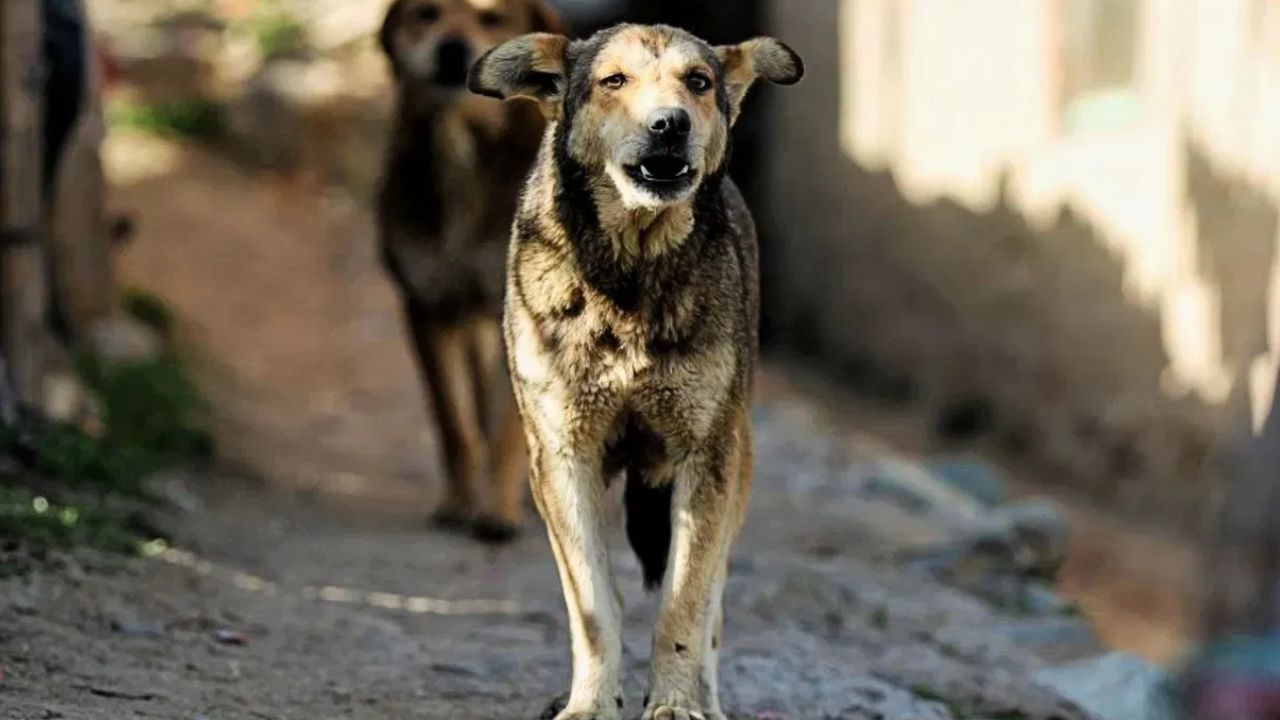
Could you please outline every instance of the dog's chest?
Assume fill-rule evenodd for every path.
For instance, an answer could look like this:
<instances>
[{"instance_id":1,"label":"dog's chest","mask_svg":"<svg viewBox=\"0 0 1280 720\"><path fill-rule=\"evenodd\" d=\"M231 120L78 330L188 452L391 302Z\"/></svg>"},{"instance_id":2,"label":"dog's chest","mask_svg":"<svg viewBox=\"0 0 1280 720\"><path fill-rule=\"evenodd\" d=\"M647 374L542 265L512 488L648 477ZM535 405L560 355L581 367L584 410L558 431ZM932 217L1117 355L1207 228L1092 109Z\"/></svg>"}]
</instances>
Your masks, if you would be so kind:
<instances>
[{"instance_id":1,"label":"dog's chest","mask_svg":"<svg viewBox=\"0 0 1280 720\"><path fill-rule=\"evenodd\" d=\"M519 243L514 251L513 298L527 313L527 321L541 351L549 354L559 374L575 381L622 389L639 383L664 367L683 362L696 352L707 336L718 307L704 301L703 289L691 284L672 284L656 288L639 269L628 282L626 293L613 292L613 286L602 286L581 269L570 251L538 243Z\"/></svg>"},{"instance_id":2,"label":"dog's chest","mask_svg":"<svg viewBox=\"0 0 1280 720\"><path fill-rule=\"evenodd\" d=\"M416 245L421 251L452 243L458 246L494 244L505 249L523 178L534 157L537 145L504 136L489 137L479 133L456 114L443 113L415 121L403 121L389 152L379 198L381 222L390 241Z\"/></svg>"},{"instance_id":3,"label":"dog's chest","mask_svg":"<svg viewBox=\"0 0 1280 720\"><path fill-rule=\"evenodd\" d=\"M655 432L678 445L681 437L699 437L707 432L737 378L737 358L724 303L710 302L700 286L672 287L660 295L643 290L626 309L590 284L582 274L548 254L543 248L517 248L508 309L508 322L515 379L543 416L571 435L598 439L625 413L634 414Z\"/></svg>"},{"instance_id":4,"label":"dog's chest","mask_svg":"<svg viewBox=\"0 0 1280 720\"><path fill-rule=\"evenodd\" d=\"M558 307L546 307L531 314L530 324L537 341L538 353L543 355L558 378L576 387L596 389L613 393L630 393L640 389L666 366L683 360L679 356L661 350L656 338L658 317L642 308L629 312L622 311L594 292L576 285L570 292L566 303Z\"/></svg>"}]
</instances>

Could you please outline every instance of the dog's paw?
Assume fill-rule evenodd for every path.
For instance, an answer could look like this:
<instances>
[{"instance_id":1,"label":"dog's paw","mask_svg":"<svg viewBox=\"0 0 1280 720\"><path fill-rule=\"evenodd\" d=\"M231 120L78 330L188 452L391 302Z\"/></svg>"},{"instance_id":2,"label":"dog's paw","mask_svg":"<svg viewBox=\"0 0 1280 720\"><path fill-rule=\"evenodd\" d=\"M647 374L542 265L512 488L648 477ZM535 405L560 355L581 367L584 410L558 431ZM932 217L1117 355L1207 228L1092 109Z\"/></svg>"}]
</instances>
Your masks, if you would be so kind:
<instances>
[{"instance_id":1,"label":"dog's paw","mask_svg":"<svg viewBox=\"0 0 1280 720\"><path fill-rule=\"evenodd\" d=\"M712 720L700 710L678 706L668 705L660 705L646 711L642 720Z\"/></svg>"},{"instance_id":2,"label":"dog's paw","mask_svg":"<svg viewBox=\"0 0 1280 720\"><path fill-rule=\"evenodd\" d=\"M564 693L555 698L540 716L539 720L618 720L622 709L620 696L615 702L617 709L609 708L604 710L579 712L567 709L570 694Z\"/></svg>"},{"instance_id":3,"label":"dog's paw","mask_svg":"<svg viewBox=\"0 0 1280 720\"><path fill-rule=\"evenodd\" d=\"M443 507L434 512L430 517L430 525L440 530L462 533L469 532L474 521L472 516L469 512Z\"/></svg>"},{"instance_id":4,"label":"dog's paw","mask_svg":"<svg viewBox=\"0 0 1280 720\"><path fill-rule=\"evenodd\" d=\"M552 701L539 717L539 720L554 720L567 706L570 694L566 692L556 697Z\"/></svg>"},{"instance_id":5,"label":"dog's paw","mask_svg":"<svg viewBox=\"0 0 1280 720\"><path fill-rule=\"evenodd\" d=\"M705 711L696 704L679 697L669 697L661 700L655 700L647 704L642 720L723 720L723 716Z\"/></svg>"},{"instance_id":6,"label":"dog's paw","mask_svg":"<svg viewBox=\"0 0 1280 720\"><path fill-rule=\"evenodd\" d=\"M520 528L519 524L495 516L483 515L474 521L471 529L474 537L482 542L495 545L508 543L517 539L520 533Z\"/></svg>"}]
</instances>

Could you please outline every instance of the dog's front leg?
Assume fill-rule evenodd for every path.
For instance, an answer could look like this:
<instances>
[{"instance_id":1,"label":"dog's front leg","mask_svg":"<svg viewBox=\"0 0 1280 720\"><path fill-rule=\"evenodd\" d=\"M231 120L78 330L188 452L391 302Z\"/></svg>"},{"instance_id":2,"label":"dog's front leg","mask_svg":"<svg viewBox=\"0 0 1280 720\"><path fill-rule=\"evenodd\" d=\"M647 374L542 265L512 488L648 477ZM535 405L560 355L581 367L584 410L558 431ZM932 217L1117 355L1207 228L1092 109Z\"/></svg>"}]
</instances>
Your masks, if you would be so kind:
<instances>
[{"instance_id":1,"label":"dog's front leg","mask_svg":"<svg viewBox=\"0 0 1280 720\"><path fill-rule=\"evenodd\" d=\"M728 553L738 525L747 492L740 473L741 451L731 446L727 461L717 464L711 459L719 453L708 452L684 461L676 469L672 513L673 530L668 573L664 583L662 604L653 642L651 690L643 720L723 720L719 705L715 666L720 642L721 600L727 569Z\"/></svg>"},{"instance_id":2,"label":"dog's front leg","mask_svg":"<svg viewBox=\"0 0 1280 720\"><path fill-rule=\"evenodd\" d=\"M556 452L538 446L534 451L532 487L537 505L547 525L565 596L572 639L573 678L566 708L556 716L556 720L617 720L621 713L622 607L614 588L604 528L604 488L600 461Z\"/></svg>"}]
</instances>

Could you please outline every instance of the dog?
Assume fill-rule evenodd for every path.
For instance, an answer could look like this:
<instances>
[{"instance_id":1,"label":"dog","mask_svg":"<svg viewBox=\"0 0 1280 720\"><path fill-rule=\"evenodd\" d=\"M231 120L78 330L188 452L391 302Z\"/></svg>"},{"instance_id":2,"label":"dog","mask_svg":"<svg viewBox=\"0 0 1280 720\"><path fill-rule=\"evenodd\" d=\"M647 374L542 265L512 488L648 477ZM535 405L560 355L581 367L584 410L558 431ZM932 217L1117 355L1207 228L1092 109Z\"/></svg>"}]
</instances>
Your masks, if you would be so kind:
<instances>
[{"instance_id":1,"label":"dog","mask_svg":"<svg viewBox=\"0 0 1280 720\"><path fill-rule=\"evenodd\" d=\"M520 189L536 154L542 134L542 119L535 109L504 104L467 93L465 84L474 59L503 42L528 32L564 32L560 17L542 0L397 0L389 7L378 37L397 87L397 110L376 207L382 260L400 294L412 346L438 427L446 468L446 491L433 519L443 527L472 530L482 540L498 542L512 539L520 528L524 505L526 465L523 434L502 364L500 321L506 247Z\"/></svg>"},{"instance_id":2,"label":"dog","mask_svg":"<svg viewBox=\"0 0 1280 720\"><path fill-rule=\"evenodd\" d=\"M787 85L801 80L804 64L793 50L770 37L719 48L672 27L621 25L576 42L555 34L530 34L502 44L477 61L468 84L474 92L491 97L532 99L549 122L514 224L508 258L504 329L509 368L529 447L533 499L548 528L570 615L573 669L571 688L561 707L552 706L557 720L614 720L622 715L622 611L608 559L602 501L614 475L623 474L626 530L649 589L661 585L661 609L655 628L644 720L724 719L716 687L722 624L721 600L730 549L744 518L753 467L749 405L757 349L758 267L755 227L742 196L725 172L734 124L747 91L758 78Z\"/></svg>"}]
</instances>

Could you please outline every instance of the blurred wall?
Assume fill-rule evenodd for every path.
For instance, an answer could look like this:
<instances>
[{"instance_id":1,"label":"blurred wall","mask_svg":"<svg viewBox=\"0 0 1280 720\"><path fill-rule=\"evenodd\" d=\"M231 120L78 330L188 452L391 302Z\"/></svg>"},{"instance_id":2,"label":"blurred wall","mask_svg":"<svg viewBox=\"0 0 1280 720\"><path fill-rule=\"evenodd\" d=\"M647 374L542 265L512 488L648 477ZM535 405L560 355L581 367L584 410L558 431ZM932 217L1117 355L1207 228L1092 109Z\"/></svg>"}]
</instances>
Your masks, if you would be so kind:
<instances>
[{"instance_id":1,"label":"blurred wall","mask_svg":"<svg viewBox=\"0 0 1280 720\"><path fill-rule=\"evenodd\" d=\"M807 81L770 106L766 142L766 303L780 340L816 355L861 388L888 399L921 403L935 413L941 436L989 439L1047 462L1061 476L1104 495L1149 505L1153 486L1171 511L1192 509L1204 498L1207 451L1222 431L1264 414L1280 346L1280 278L1276 258L1280 185L1280 2L1261 0L769 0L767 28L798 48L811 68Z\"/></svg>"}]
</instances>

